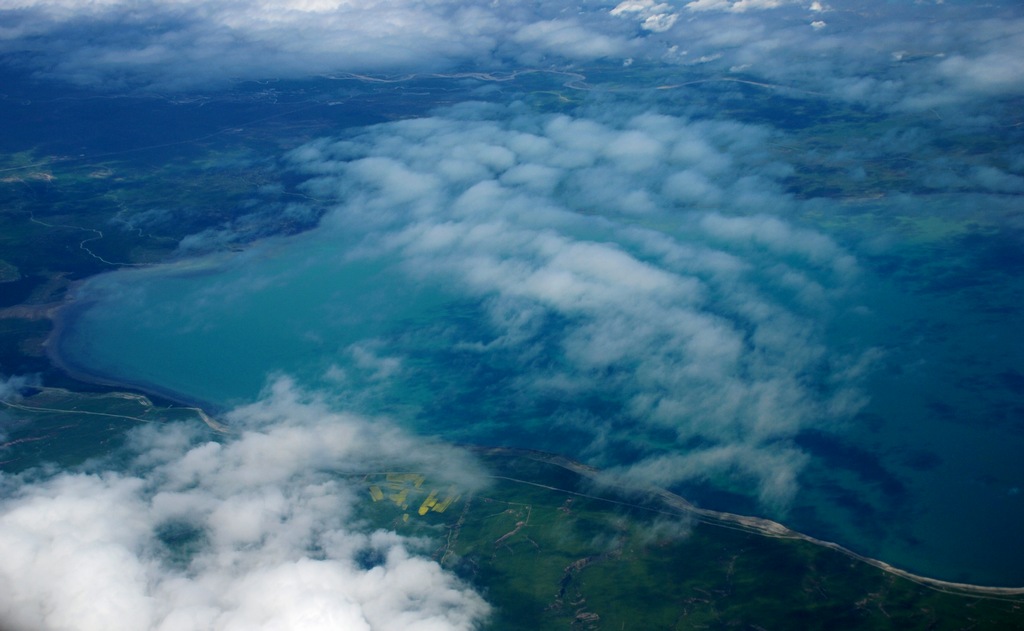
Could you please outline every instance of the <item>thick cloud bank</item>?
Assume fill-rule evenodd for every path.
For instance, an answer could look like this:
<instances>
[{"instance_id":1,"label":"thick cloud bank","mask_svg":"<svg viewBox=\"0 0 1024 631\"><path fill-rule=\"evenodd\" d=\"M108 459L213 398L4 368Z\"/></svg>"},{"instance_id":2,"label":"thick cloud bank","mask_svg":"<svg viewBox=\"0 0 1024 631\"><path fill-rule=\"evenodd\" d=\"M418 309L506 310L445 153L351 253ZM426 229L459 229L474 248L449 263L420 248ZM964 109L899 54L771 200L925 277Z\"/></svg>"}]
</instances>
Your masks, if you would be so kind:
<instances>
[{"instance_id":1,"label":"thick cloud bank","mask_svg":"<svg viewBox=\"0 0 1024 631\"><path fill-rule=\"evenodd\" d=\"M704 478L734 478L768 505L783 507L794 494L804 457L789 441L802 428L828 425L851 416L861 403L856 386L860 359L827 353L823 336L831 313L858 279L856 260L828 237L783 219L797 205L777 184L791 169L766 152L773 133L761 127L647 114L601 120L535 114L523 108L466 105L437 117L377 126L349 139L316 141L291 153L293 167L313 176L304 187L312 197L344 200L326 216L319 231L348 244L355 234L363 240L346 255L396 259L408 275L442 285L483 305L482 329L449 327L451 347L487 362L505 362L501 389L562 402L563 409L579 400L580 416L554 419L589 437L586 454L607 465L615 461L609 450L625 446L644 455L628 474L661 484ZM588 416L582 401L611 400L616 406ZM400 347L380 351L394 357Z\"/></svg>"},{"instance_id":2,"label":"thick cloud bank","mask_svg":"<svg viewBox=\"0 0 1024 631\"><path fill-rule=\"evenodd\" d=\"M175 89L215 85L238 79L298 78L339 72L494 71L608 61L617 64L645 61L679 69L683 81L702 77L751 79L877 108L915 112L983 104L994 98L1020 96L1024 88L1024 19L1019 2L975 3L924 3L859 2L856 7L784 0L696 0L685 4L636 0L579 3L418 0L349 2L342 0L264 0L257 2L180 0L139 3L116 0L93 2L15 0L0 11L0 52L43 75L91 86Z\"/></svg>"},{"instance_id":3,"label":"thick cloud bank","mask_svg":"<svg viewBox=\"0 0 1024 631\"><path fill-rule=\"evenodd\" d=\"M9 488L0 507L0 618L4 630L65 630L334 629L429 630L477 628L490 609L480 596L421 554L424 543L381 530L371 532L353 518L356 493L366 493L338 475L403 464L444 476L471 489L473 469L453 449L416 450L420 445L383 423L331 412L322 402L300 395L288 380L279 380L265 399L229 415L239 434L223 443L204 440L182 425L135 433L133 447L137 455L128 472L66 473L31 483L14 476L3 481Z\"/></svg>"},{"instance_id":4,"label":"thick cloud bank","mask_svg":"<svg viewBox=\"0 0 1024 631\"><path fill-rule=\"evenodd\" d=\"M524 54L536 63L550 54L560 59L590 59L627 56L635 47L631 25L607 16L603 11L570 11L561 3L506 3L417 0L359 2L320 0L203 3L193 0L139 4L115 0L99 3L26 1L1 11L0 44L6 50L50 66L44 73L84 84L125 85L158 84L161 88L219 84L226 80L308 76L327 72L439 70L470 63L493 68L500 59L516 60Z\"/></svg>"}]
</instances>

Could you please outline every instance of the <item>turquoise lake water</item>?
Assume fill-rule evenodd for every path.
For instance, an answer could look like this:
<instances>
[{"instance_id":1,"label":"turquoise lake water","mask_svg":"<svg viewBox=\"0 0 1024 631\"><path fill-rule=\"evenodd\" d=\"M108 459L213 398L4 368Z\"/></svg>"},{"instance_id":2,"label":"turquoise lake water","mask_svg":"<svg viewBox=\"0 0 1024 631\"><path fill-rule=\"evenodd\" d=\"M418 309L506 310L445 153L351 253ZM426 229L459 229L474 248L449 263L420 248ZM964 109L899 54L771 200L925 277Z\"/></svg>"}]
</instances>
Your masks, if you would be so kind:
<instances>
[{"instance_id":1,"label":"turquoise lake water","mask_svg":"<svg viewBox=\"0 0 1024 631\"><path fill-rule=\"evenodd\" d=\"M79 293L88 298L68 317L58 351L66 363L81 371L224 409L256 399L273 375L288 374L307 389L327 393L338 406L393 417L415 431L459 442L515 445L559 452L607 467L628 465L658 445L658 453L684 453L696 443L677 442L656 424L602 423L602 416L623 418L620 383L608 376L606 392L540 394L523 383L531 371L551 373L545 354L577 326L570 319L544 321L530 338L539 347L532 359L499 350L485 356L469 349L495 336L488 296L467 290L452 275L416 273L400 256L351 256L358 242L328 227L295 237L264 242L250 250L146 270L120 272L91 279ZM725 474L681 481L674 486L701 503L719 509L760 513L909 570L946 579L1012 585L1024 583L1019 525L1024 523L1024 473L1018 459L1024 448L1020 334L1005 313L1022 284L999 265L972 264L972 283L954 290L917 287L972 262L961 250L932 269L916 269L909 249L897 261L872 262L872 252L855 252L864 269L853 295L839 299L820 335L828 356L878 350L858 384L867 403L853 416L819 425L810 423L778 438L810 457L799 473L799 490L784 508L758 505L755 489ZM589 235L612 238L616 231L596 226ZM595 447L598 432L605 434L606 448Z\"/></svg>"}]
</instances>

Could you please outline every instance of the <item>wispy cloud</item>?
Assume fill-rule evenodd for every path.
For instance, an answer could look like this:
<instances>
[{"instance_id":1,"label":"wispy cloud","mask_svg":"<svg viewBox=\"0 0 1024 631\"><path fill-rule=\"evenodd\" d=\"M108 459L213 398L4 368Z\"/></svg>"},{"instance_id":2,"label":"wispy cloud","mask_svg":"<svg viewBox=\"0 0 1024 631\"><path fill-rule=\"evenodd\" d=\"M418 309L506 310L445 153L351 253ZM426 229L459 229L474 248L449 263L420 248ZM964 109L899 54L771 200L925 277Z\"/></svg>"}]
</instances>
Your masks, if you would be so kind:
<instances>
[{"instance_id":1,"label":"wispy cloud","mask_svg":"<svg viewBox=\"0 0 1024 631\"><path fill-rule=\"evenodd\" d=\"M39 385L40 379L38 375L16 375L6 376L0 373L0 400L8 400L20 398L22 391L26 388Z\"/></svg>"}]
</instances>

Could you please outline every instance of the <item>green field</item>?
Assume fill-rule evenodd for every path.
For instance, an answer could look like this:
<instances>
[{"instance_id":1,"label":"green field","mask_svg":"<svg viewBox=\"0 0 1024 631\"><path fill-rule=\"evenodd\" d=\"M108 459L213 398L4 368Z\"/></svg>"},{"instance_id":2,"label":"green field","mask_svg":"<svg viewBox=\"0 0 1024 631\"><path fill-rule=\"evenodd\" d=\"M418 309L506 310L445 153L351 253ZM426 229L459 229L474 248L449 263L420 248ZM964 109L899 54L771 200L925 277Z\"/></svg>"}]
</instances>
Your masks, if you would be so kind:
<instances>
[{"instance_id":1,"label":"green field","mask_svg":"<svg viewBox=\"0 0 1024 631\"><path fill-rule=\"evenodd\" d=\"M91 458L100 458L115 453L123 442L127 431L142 424L156 424L182 421L209 422L212 436L220 429L217 423L195 408L156 405L146 396L121 392L81 393L55 388L39 388L32 395L17 399L0 400L0 416L5 432L0 435L0 471L13 473L44 464L57 464L63 467L74 467Z\"/></svg>"},{"instance_id":2,"label":"green field","mask_svg":"<svg viewBox=\"0 0 1024 631\"><path fill-rule=\"evenodd\" d=\"M1024 597L996 597L948 593L912 582L828 548L806 542L769 537L725 524L706 523L653 497L594 489L592 482L535 454L507 451L485 451L480 454L494 476L489 489L457 500L442 513L418 514L416 507L433 489L428 478L419 488L408 487L406 511L385 497L377 501L367 491L365 513L375 523L409 533L431 536L438 544L433 557L481 589L496 609L491 629L1024 629ZM370 485L380 481L371 475L365 482Z\"/></svg>"}]
</instances>

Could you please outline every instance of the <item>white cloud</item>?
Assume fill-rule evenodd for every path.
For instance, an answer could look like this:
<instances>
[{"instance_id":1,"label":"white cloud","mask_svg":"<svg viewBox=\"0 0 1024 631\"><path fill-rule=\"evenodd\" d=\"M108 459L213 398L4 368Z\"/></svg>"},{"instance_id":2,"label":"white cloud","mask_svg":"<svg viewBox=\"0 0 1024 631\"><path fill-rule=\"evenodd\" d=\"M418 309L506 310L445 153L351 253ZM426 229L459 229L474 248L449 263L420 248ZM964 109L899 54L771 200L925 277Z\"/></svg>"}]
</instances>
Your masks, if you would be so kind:
<instances>
[{"instance_id":1,"label":"white cloud","mask_svg":"<svg viewBox=\"0 0 1024 631\"><path fill-rule=\"evenodd\" d=\"M1019 94L1024 91L1024 61L1019 57L1019 53L1024 52L1024 36L1017 39L1013 46L1006 49L973 57L958 55L947 58L938 63L937 70L940 75L957 83L964 89L994 94L1006 93Z\"/></svg>"},{"instance_id":2,"label":"white cloud","mask_svg":"<svg viewBox=\"0 0 1024 631\"><path fill-rule=\"evenodd\" d=\"M20 396L21 391L28 387L37 386L41 383L38 375L14 375L5 377L0 373L0 400L17 400Z\"/></svg>"},{"instance_id":3,"label":"white cloud","mask_svg":"<svg viewBox=\"0 0 1024 631\"><path fill-rule=\"evenodd\" d=\"M806 229L796 229L775 217L763 215L736 217L729 217L714 213L703 216L700 222L702 229L715 236L738 242L750 242L763 245L781 254L793 253L798 254L819 265L831 265L838 274L854 273L856 264L852 256L846 254L828 237L820 233Z\"/></svg>"},{"instance_id":4,"label":"white cloud","mask_svg":"<svg viewBox=\"0 0 1024 631\"><path fill-rule=\"evenodd\" d=\"M696 12L709 11L723 11L737 13L742 13L749 10L757 10L774 9L787 4L795 4L798 0L695 0L685 5L688 10Z\"/></svg>"},{"instance_id":5,"label":"white cloud","mask_svg":"<svg viewBox=\"0 0 1024 631\"><path fill-rule=\"evenodd\" d=\"M987 166L978 166L971 169L970 176L971 181L985 190L998 193L1013 193L1017 194L1024 193L1024 177L1008 173L995 167Z\"/></svg>"},{"instance_id":6,"label":"white cloud","mask_svg":"<svg viewBox=\"0 0 1024 631\"><path fill-rule=\"evenodd\" d=\"M186 89L240 79L307 76L339 72L436 71L471 62L495 69L503 58L531 57L541 52L570 59L591 59L619 55L631 46L629 37L599 26L601 13L587 14L584 20L562 17L562 6L503 6L496 3L418 0L350 2L288 0L230 1L212 4L191 0L168 0L141 5L123 0L110 0L99 3L24 1L4 7L9 26L0 31L0 50L27 52L52 59L41 72L49 76L107 87L155 85L162 89Z\"/></svg>"},{"instance_id":7,"label":"white cloud","mask_svg":"<svg viewBox=\"0 0 1024 631\"><path fill-rule=\"evenodd\" d=\"M553 53L565 58L590 60L625 55L629 52L628 42L621 38L593 32L584 27L575 20L554 19L545 21L533 22L522 27L512 36L512 40L527 47L520 55L527 57L533 57L536 50Z\"/></svg>"},{"instance_id":8,"label":"white cloud","mask_svg":"<svg viewBox=\"0 0 1024 631\"><path fill-rule=\"evenodd\" d=\"M508 70L526 66L560 67L582 61L706 65L708 77L735 67L762 82L838 98L879 109L912 111L973 105L983 111L986 99L1019 95L1024 51L1019 6L1011 1L983 7L950 3L939 5L870 2L855 12L788 0L698 0L684 5L686 20L672 4L653 0L626 0L615 5L577 5L560 1L543 3L437 0L345 2L290 0L206 3L195 0L166 0L140 5L123 0L89 3L22 0L5 8L6 25L0 31L0 49L45 75L88 85L188 89L240 79L293 78L348 72L436 72L470 65L483 71ZM829 23L819 18L827 10Z\"/></svg>"},{"instance_id":9,"label":"white cloud","mask_svg":"<svg viewBox=\"0 0 1024 631\"><path fill-rule=\"evenodd\" d=\"M362 255L396 257L407 273L483 303L490 333L447 327L454 346L482 353L510 353L524 363L513 383L492 385L496 388L524 388L545 397L561 388L574 397L596 391L622 402L621 430L582 421L575 427L593 440L590 457L607 462L603 444L620 440L646 450L647 434L668 431L682 444L703 442L721 465L708 472L744 478L771 506L782 506L794 491L803 457L785 441L816 421L857 411L834 401L856 401L854 379L832 382L818 369L825 354L818 322L857 277L856 260L828 237L752 208L792 212L795 203L773 183L790 172L766 151L771 132L759 127L645 114L613 122L556 115L508 115L503 108L467 104L435 117L372 127L343 141L318 141L291 154L297 169L312 174L311 188L345 187L344 202L327 214L320 237L363 235ZM483 170L452 169L445 163L457 146L499 158ZM389 185L397 171L416 184L416 196ZM676 467L668 482L695 476L696 468ZM537 356L540 347L557 356ZM545 326L553 318L564 325Z\"/></svg>"},{"instance_id":10,"label":"white cloud","mask_svg":"<svg viewBox=\"0 0 1024 631\"><path fill-rule=\"evenodd\" d=\"M640 20L641 28L648 31L659 33L669 30L675 23L679 17L677 13L672 12L673 8L669 3L657 3L652 0L625 0L610 11L610 15L621 17L632 16Z\"/></svg>"},{"instance_id":11,"label":"white cloud","mask_svg":"<svg viewBox=\"0 0 1024 631\"><path fill-rule=\"evenodd\" d=\"M372 421L331 411L322 400L300 394L288 380L278 380L265 399L228 415L238 434L222 442L210 442L182 426L148 428L133 435L132 448L139 454L133 472L67 473L36 481L7 478L7 486L18 485L0 505L0 624L6 629L59 630L314 629L473 629L485 619L489 609L481 597L433 561L418 555L422 543L385 531L369 532L354 522L353 507L362 491L338 474L366 472L385 465L415 467L471 488L478 483L472 465L459 452L439 446L430 451L381 420ZM358 561L369 550L381 561L372 567Z\"/></svg>"},{"instance_id":12,"label":"white cloud","mask_svg":"<svg viewBox=\"0 0 1024 631\"><path fill-rule=\"evenodd\" d=\"M796 449L784 447L772 452L750 448L746 445L734 444L702 449L695 449L688 452L655 457L629 467L610 469L599 474L598 480L613 485L634 485L642 488L646 485L666 486L679 479L728 479L734 491L740 492L748 482L750 474L754 471L762 480L758 496L762 505L783 512L798 491L799 484L795 474L807 460L807 456Z\"/></svg>"}]
</instances>

